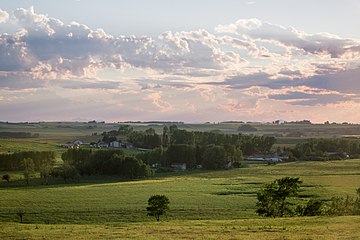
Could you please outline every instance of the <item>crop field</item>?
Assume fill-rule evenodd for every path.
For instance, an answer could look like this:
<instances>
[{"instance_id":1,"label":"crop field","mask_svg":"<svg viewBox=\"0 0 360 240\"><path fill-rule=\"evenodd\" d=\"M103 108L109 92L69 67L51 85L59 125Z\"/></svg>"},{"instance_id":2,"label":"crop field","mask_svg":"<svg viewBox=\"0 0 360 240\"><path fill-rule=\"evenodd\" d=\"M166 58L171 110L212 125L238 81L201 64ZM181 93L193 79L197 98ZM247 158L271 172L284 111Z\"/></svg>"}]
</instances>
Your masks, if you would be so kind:
<instances>
[{"instance_id":1,"label":"crop field","mask_svg":"<svg viewBox=\"0 0 360 240\"><path fill-rule=\"evenodd\" d=\"M302 137L330 137L343 136L356 137L360 136L360 124L294 124L250 123L240 123L225 123L177 124L178 128L187 130L188 131L215 131L230 134L235 134L239 133L248 134L262 135L266 134L289 138L294 138L290 135L301 133ZM156 130L157 133L161 133L163 128L164 124L160 123L156 124L138 123L97 123L75 122L49 122L27 123L8 123L0 122L0 132L4 131L15 132L23 132L38 133L42 139L43 138L51 139L55 141L61 142L78 137L82 137L92 135L92 133L96 133L100 134L105 131L116 130L122 125L127 124L132 126L134 130L143 131L151 127ZM237 129L244 124L250 125L255 128L255 131L248 132L240 131Z\"/></svg>"},{"instance_id":2,"label":"crop field","mask_svg":"<svg viewBox=\"0 0 360 240\"><path fill-rule=\"evenodd\" d=\"M287 163L269 166L260 164L252 165L246 168L218 171L198 171L182 173L158 175L152 178L133 181L120 181L116 179L84 178L79 183L65 184L58 182L48 186L34 185L26 186L18 173L15 183L2 183L0 190L0 222L1 226L0 239L21 239L25 238L40 239L47 238L68 239L86 239L90 236L94 239L145 239L265 239L355 239L360 237L360 217L318 217L270 219L260 217L255 214L256 192L266 183L283 176L299 177L304 181L300 195L304 200L309 197L327 200L334 196L355 195L355 189L360 186L360 160L344 160L346 161ZM147 199L154 194L166 194L170 200L170 211L157 222L151 217L146 216ZM24 211L24 223L20 224L16 215L19 210Z\"/></svg>"}]
</instances>

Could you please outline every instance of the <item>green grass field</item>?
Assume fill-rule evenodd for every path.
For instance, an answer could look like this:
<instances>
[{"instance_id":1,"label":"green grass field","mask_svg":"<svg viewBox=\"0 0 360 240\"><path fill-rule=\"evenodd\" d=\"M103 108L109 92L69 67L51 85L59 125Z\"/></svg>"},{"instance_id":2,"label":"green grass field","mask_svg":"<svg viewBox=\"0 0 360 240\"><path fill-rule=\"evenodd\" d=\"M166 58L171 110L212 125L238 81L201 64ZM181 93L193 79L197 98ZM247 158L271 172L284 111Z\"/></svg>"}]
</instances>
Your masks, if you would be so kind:
<instances>
[{"instance_id":1,"label":"green grass field","mask_svg":"<svg viewBox=\"0 0 360 240\"><path fill-rule=\"evenodd\" d=\"M169 221L138 223L117 223L95 224L58 224L54 225L50 224L31 224L1 223L0 236L4 239L136 239L140 240L147 239L153 240L164 239L192 239L215 240L260 239L268 239L272 240L285 239L319 239L323 240L342 239L346 239L351 240L360 238L360 231L359 229L360 217L333 217L329 218L321 217L292 218L276 219L250 219L228 220L191 220L181 221L177 220Z\"/></svg>"},{"instance_id":2,"label":"green grass field","mask_svg":"<svg viewBox=\"0 0 360 240\"><path fill-rule=\"evenodd\" d=\"M79 183L67 184L57 183L50 186L42 186L36 185L26 186L20 182L10 186L5 183L1 183L0 194L0 239L75 239L105 239L260 239L356 239L360 237L360 217L318 217L271 219L259 217L255 213L256 191L266 183L283 176L301 177L304 182L300 196L327 199L336 196L355 195L355 189L360 187L360 160L345 160L347 161L287 163L269 166L260 164L252 165L247 168L211 172L199 171L159 176L155 178L123 182L116 179L86 178ZM160 223L154 222L154 218L146 216L147 199L153 194L166 194L170 200L170 211L162 218ZM18 223L16 212L20 209L25 211L23 224Z\"/></svg>"},{"instance_id":3,"label":"green grass field","mask_svg":"<svg viewBox=\"0 0 360 240\"><path fill-rule=\"evenodd\" d=\"M270 165L249 163L247 168L218 171L199 171L159 174L152 178L133 181L126 181L113 177L95 176L82 178L79 183L64 184L61 180L50 180L51 186L42 186L39 179L31 179L30 186L26 186L21 172L0 172L1 176L7 173L11 176L11 183L0 182L0 239L220 239L360 239L360 216L332 217L301 217L268 219L255 215L256 192L267 183L284 176L299 177L304 181L300 194L304 202L309 198L316 198L326 200L334 196L355 196L355 189L360 187L360 160L347 160L326 162L295 162ZM52 123L20 124L0 123L0 131L9 132L29 132L33 134L39 133L40 138L16 139L0 139L0 153L34 150L43 151L56 151L58 161L65 150L58 145L78 139L88 142L100 139L100 135L90 136L94 133L100 134L104 131L117 130L120 124L110 124L68 123L54 122ZM250 134L280 134L284 136L280 138L275 146L293 146L309 137L328 137L360 134L360 125L288 125L254 124L258 131ZM157 222L151 217L146 216L147 199L154 194L166 194L170 200L170 211ZM218 131L237 134L238 123L223 123L221 124L182 124L179 128L196 131ZM152 127L160 134L163 125L132 124L135 130L143 130ZM16 213L21 210L25 212L24 223L20 223ZM304 133L304 137L290 137L285 135L300 131Z\"/></svg>"}]
</instances>

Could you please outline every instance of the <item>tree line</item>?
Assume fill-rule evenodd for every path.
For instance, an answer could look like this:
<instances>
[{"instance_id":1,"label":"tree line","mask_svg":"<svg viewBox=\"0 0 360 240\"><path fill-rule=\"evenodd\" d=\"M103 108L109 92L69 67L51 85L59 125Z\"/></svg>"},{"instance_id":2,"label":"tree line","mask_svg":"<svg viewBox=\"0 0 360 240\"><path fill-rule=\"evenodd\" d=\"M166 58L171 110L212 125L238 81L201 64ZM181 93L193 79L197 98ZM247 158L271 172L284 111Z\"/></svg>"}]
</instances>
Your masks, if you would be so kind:
<instances>
[{"instance_id":1,"label":"tree line","mask_svg":"<svg viewBox=\"0 0 360 240\"><path fill-rule=\"evenodd\" d=\"M0 132L0 138L38 138L39 136L39 134L37 133L33 134L29 132Z\"/></svg>"},{"instance_id":2,"label":"tree line","mask_svg":"<svg viewBox=\"0 0 360 240\"><path fill-rule=\"evenodd\" d=\"M142 160L137 158L133 156L126 156L124 151L115 149L102 150L94 151L90 149L68 149L68 151L62 154L62 160L64 161L64 165L67 165L75 168L80 175L116 175L121 177L132 178L148 176L152 175L152 171L149 165L145 164Z\"/></svg>"},{"instance_id":3,"label":"tree line","mask_svg":"<svg viewBox=\"0 0 360 240\"><path fill-rule=\"evenodd\" d=\"M175 163L186 163L188 168L192 168L197 165L201 165L207 169L220 169L230 165L235 167L240 165L240 161L243 160L243 155L249 155L260 152L265 153L269 152L276 141L275 137L263 136L259 136L236 134L224 134L217 132L186 131L182 129L178 129L176 125L169 126L163 126L163 134L157 134L154 129L150 128L143 132L135 131L131 131L128 136L128 141L132 143L135 147L147 148L152 150L147 152L138 154L137 157L149 164L161 164L161 166L168 167Z\"/></svg>"},{"instance_id":4,"label":"tree line","mask_svg":"<svg viewBox=\"0 0 360 240\"><path fill-rule=\"evenodd\" d=\"M184 144L196 146L204 146L213 144L216 145L233 145L237 148L242 151L244 155L250 155L259 152L268 152L276 141L275 137L267 136L260 136L237 134L225 134L217 132L211 132L189 131L183 129L179 129L175 124L171 126L164 126L162 134L157 134L154 129L150 128L143 132L139 131L131 131L128 135L128 141L137 147L152 149L161 146L166 147L175 144Z\"/></svg>"},{"instance_id":5,"label":"tree line","mask_svg":"<svg viewBox=\"0 0 360 240\"><path fill-rule=\"evenodd\" d=\"M289 160L311 161L338 160L342 159L351 158L360 158L360 139L339 138L335 138L329 139L321 138L319 139L309 139L305 142L296 144L294 148L290 150L291 154Z\"/></svg>"},{"instance_id":6,"label":"tree line","mask_svg":"<svg viewBox=\"0 0 360 240\"><path fill-rule=\"evenodd\" d=\"M46 165L52 165L55 160L55 152L51 151L22 151L24 152L19 152L8 154L0 154L0 170L12 171L13 170L22 170L23 166L23 160L29 158L27 159L32 159L34 167L34 170L39 171L40 171L43 166Z\"/></svg>"},{"instance_id":7,"label":"tree line","mask_svg":"<svg viewBox=\"0 0 360 240\"><path fill-rule=\"evenodd\" d=\"M9 154L0 154L0 170L11 171L17 170L18 171L22 171L25 178L27 184L29 185L29 181L33 174L33 173L38 172L40 173L41 183L44 184L48 184L48 179L55 164L55 152L49 151L23 151L25 152L20 152ZM10 174L6 174L1 178L9 182L10 178Z\"/></svg>"},{"instance_id":8,"label":"tree line","mask_svg":"<svg viewBox=\"0 0 360 240\"><path fill-rule=\"evenodd\" d=\"M163 167L169 167L173 164L178 163L185 163L187 166L187 168L194 168L198 165L202 165L203 168L208 169L221 169L227 166L239 167L243 158L242 151L233 145L214 145L214 144L202 146L200 145L178 144L174 144L164 148L161 146L150 151L143 152L139 153L136 157L141 160L150 165L160 165Z\"/></svg>"},{"instance_id":9,"label":"tree line","mask_svg":"<svg viewBox=\"0 0 360 240\"><path fill-rule=\"evenodd\" d=\"M39 173L42 184L48 184L49 177L58 178L62 178L65 182L72 181L78 181L82 175L114 175L126 178L133 178L149 176L153 174L152 169L140 159L133 156L126 156L122 150L111 149L94 151L90 149L70 149L62 154L63 165L55 165L55 153L50 151L32 151L20 152L9 154L0 154L0 170L7 171L22 171L27 184L29 185L30 180L34 175L35 173ZM1 178L9 183L10 178L10 174L5 174Z\"/></svg>"}]
</instances>

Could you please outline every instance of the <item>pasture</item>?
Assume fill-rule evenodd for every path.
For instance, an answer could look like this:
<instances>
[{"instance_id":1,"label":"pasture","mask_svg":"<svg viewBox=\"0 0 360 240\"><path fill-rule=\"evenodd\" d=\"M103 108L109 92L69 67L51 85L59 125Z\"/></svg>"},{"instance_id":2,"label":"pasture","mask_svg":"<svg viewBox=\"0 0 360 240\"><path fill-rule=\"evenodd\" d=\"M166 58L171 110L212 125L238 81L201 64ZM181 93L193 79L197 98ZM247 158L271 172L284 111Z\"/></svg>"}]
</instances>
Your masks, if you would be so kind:
<instances>
[{"instance_id":1,"label":"pasture","mask_svg":"<svg viewBox=\"0 0 360 240\"><path fill-rule=\"evenodd\" d=\"M152 178L133 181L120 181L116 179L84 178L78 183L66 184L58 183L47 186L32 185L27 187L19 180L14 184L1 183L0 220L2 227L0 231L0 238L12 239L27 238L39 239L48 238L87 239L90 235L94 238L149 239L253 239L257 238L278 239L353 239L360 236L360 217L320 217L269 219L260 217L255 214L256 193L263 184L284 176L300 177L304 181L300 195L304 200L308 198L329 199L334 196L355 195L355 189L360 186L360 160L346 160L346 161L286 163L271 166L259 164L250 165L246 168L218 171L198 171L159 175ZM153 194L166 194L170 200L170 210L157 224L152 217L146 216L147 199ZM21 210L25 212L23 224L18 223L16 212Z\"/></svg>"},{"instance_id":2,"label":"pasture","mask_svg":"<svg viewBox=\"0 0 360 240\"><path fill-rule=\"evenodd\" d=\"M30 186L26 185L21 172L0 172L1 176L8 173L11 177L10 183L0 182L0 239L191 239L360 239L360 216L320 217L265 218L255 215L256 192L267 183L284 176L299 177L303 180L300 196L304 203L310 198L327 200L335 196L355 196L355 189L360 187L360 160L345 160L322 162L292 162L273 165L267 165L259 163L248 163L246 168L216 171L197 170L182 172L157 174L153 177L128 181L115 177L97 176L83 177L80 181L66 184L60 179L49 179L50 185L42 186L36 174L30 182ZM58 145L78 139L87 142L100 140L102 131L117 130L121 124L87 123L44 122L20 124L0 123L0 132L28 132L32 134L40 134L38 138L15 139L7 138L0 139L0 153L8 153L22 151L55 151L60 162L61 153L67 150ZM337 137L360 134L360 125L337 124L333 125L310 125L292 124L282 125L251 123L258 131L244 134L269 135L281 135L275 146L285 146L290 147L310 137ZM157 222L146 214L147 199L154 194L164 194L170 198L170 211ZM182 124L177 127L191 131L213 131L237 134L240 123L226 123L210 124ZM135 130L144 130L151 127L161 134L163 124L142 124L131 124ZM23 223L19 223L17 212L24 211ZM295 137L290 134L302 131L303 137Z\"/></svg>"}]
</instances>

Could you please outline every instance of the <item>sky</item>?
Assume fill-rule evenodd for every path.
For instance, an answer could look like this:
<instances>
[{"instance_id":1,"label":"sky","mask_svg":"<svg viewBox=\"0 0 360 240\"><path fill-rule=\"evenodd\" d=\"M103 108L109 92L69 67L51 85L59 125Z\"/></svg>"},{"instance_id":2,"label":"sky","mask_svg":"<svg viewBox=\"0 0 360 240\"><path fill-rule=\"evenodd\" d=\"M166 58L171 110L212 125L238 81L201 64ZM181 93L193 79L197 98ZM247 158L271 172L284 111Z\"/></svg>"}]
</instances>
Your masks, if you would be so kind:
<instances>
[{"instance_id":1,"label":"sky","mask_svg":"<svg viewBox=\"0 0 360 240\"><path fill-rule=\"evenodd\" d=\"M33 0L2 0L0 4L0 121L84 121L95 120L111 122L126 121L181 121L188 122L251 121L270 122L278 119L290 121L308 119L314 122L360 122L360 0L320 0L316 1L262 0L196 0L189 1L147 0L69 0L55 1Z\"/></svg>"}]
</instances>

